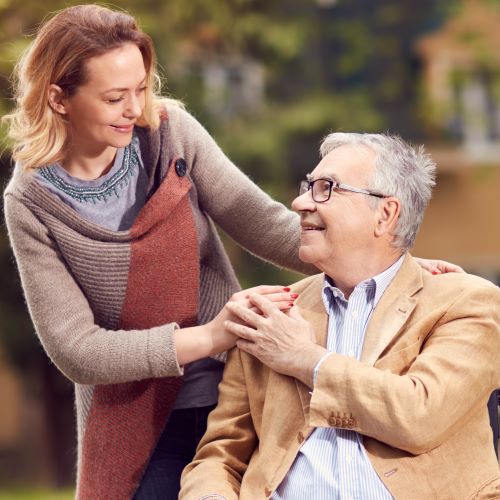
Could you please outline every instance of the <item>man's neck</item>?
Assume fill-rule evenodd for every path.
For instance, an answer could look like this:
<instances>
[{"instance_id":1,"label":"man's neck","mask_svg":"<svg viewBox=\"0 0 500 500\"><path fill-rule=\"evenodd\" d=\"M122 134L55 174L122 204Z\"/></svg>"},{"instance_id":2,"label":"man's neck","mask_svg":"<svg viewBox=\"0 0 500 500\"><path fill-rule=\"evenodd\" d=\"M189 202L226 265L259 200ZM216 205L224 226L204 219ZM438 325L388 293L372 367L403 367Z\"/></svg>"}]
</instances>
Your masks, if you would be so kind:
<instances>
[{"instance_id":1,"label":"man's neck","mask_svg":"<svg viewBox=\"0 0 500 500\"><path fill-rule=\"evenodd\" d=\"M329 269L324 269L325 274L331 278L337 288L342 291L346 299L348 299L353 290L359 283L372 278L383 272L395 263L402 255L400 251L395 249L394 251L383 255L368 257L362 262L352 262L350 258L343 262L336 261L334 265Z\"/></svg>"}]
</instances>

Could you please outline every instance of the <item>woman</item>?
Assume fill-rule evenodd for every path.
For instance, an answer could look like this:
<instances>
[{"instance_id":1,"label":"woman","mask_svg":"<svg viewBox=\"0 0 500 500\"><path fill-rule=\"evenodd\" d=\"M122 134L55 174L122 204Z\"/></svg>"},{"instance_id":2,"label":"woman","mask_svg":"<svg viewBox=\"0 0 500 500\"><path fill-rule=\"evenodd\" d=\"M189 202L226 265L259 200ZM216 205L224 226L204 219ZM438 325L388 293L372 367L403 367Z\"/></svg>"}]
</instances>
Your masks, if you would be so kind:
<instances>
[{"instance_id":1,"label":"woman","mask_svg":"<svg viewBox=\"0 0 500 500\"><path fill-rule=\"evenodd\" d=\"M207 414L215 403L223 364L209 357L233 347L235 339L219 327L229 313L223 307L239 286L215 229L212 219L246 249L267 260L300 271L309 271L297 258L298 238L296 216L264 194L226 158L201 125L175 102L156 98L156 60L151 40L128 14L93 5L65 8L42 26L17 68L16 110L8 117L16 162L15 172L5 192L5 211L8 229L34 326L51 360L75 383L78 430L78 498L163 498L177 498L180 470L189 462L204 428ZM259 288L286 310L295 298L278 286ZM245 302L245 292L232 297Z\"/></svg>"}]
</instances>

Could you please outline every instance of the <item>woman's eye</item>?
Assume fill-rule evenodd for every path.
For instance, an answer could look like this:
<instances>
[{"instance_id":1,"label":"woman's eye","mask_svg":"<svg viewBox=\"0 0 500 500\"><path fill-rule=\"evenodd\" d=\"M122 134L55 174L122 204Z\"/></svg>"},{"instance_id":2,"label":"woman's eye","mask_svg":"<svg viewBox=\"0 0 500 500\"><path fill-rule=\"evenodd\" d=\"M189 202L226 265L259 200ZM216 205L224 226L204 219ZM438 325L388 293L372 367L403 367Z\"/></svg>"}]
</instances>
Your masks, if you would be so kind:
<instances>
[{"instance_id":1,"label":"woman's eye","mask_svg":"<svg viewBox=\"0 0 500 500\"><path fill-rule=\"evenodd\" d=\"M121 102L124 99L121 97L117 98L111 99L107 99L107 102L113 104Z\"/></svg>"}]
</instances>

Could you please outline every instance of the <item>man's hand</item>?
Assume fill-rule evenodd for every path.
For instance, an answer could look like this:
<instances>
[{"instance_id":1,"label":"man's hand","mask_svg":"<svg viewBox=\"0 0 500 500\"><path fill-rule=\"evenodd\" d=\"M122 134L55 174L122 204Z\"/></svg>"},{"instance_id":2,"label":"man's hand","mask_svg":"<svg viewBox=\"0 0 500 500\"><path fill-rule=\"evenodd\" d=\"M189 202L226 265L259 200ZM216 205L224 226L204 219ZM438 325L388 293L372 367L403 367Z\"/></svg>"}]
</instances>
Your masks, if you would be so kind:
<instances>
[{"instance_id":1,"label":"man's hand","mask_svg":"<svg viewBox=\"0 0 500 500\"><path fill-rule=\"evenodd\" d=\"M313 384L313 373L315 365L327 350L315 343L315 336L309 323L301 316L297 306L292 307L287 314L279 310L276 304L257 294L250 294L249 299L250 304L258 308L263 313L260 315L239 303L230 302L226 306L232 314L245 324L241 324L227 319L224 323L225 328L233 334L238 336L237 347L254 356L270 368L280 373L294 377L300 380L311 388Z\"/></svg>"}]
</instances>

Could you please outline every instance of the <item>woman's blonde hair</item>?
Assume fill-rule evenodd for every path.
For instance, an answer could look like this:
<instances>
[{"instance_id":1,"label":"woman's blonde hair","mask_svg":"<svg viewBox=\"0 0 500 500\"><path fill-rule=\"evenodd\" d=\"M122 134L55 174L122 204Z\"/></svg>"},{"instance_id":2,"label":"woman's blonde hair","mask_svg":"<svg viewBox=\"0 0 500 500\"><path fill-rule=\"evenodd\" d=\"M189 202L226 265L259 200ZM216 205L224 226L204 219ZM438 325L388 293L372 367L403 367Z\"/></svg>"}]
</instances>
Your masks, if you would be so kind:
<instances>
[{"instance_id":1,"label":"woman's blonde hair","mask_svg":"<svg viewBox=\"0 0 500 500\"><path fill-rule=\"evenodd\" d=\"M14 72L14 95L16 107L12 113L3 117L9 123L9 135L14 141L13 158L21 163L27 170L57 162L64 158L69 143L65 119L51 108L48 102L48 91L51 84L60 86L67 97L71 97L81 85L86 82L85 64L90 58L101 55L126 43L133 43L138 47L142 55L147 75L147 86L144 111L136 124L154 129L159 126L159 103L166 101L157 97L160 88L155 51L150 37L141 30L134 18L125 12L115 11L96 5L80 5L63 9L41 26L34 40L16 65Z\"/></svg>"}]
</instances>

